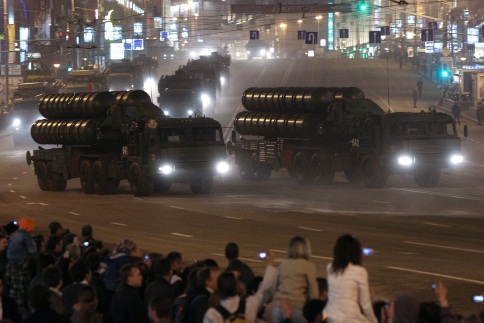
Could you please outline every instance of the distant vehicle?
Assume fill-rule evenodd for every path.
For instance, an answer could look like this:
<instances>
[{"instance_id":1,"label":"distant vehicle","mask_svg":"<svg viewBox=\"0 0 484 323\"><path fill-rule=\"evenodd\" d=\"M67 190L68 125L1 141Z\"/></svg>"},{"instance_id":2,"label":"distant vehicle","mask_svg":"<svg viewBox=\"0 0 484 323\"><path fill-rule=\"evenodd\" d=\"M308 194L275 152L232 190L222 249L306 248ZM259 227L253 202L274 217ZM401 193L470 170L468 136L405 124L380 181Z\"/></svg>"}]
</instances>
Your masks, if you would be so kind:
<instances>
[{"instance_id":1,"label":"distant vehicle","mask_svg":"<svg viewBox=\"0 0 484 323\"><path fill-rule=\"evenodd\" d=\"M188 51L189 59L197 59L201 56L204 56L211 55L212 52L217 52L222 55L228 55L227 48L220 46L220 44L208 42L195 42L190 44L189 44L186 49Z\"/></svg>"},{"instance_id":2,"label":"distant vehicle","mask_svg":"<svg viewBox=\"0 0 484 323\"><path fill-rule=\"evenodd\" d=\"M159 106L163 111L166 115L175 118L198 117L203 115L203 104L201 96L196 94L196 92L189 89L172 89L161 92L159 98Z\"/></svg>"},{"instance_id":3,"label":"distant vehicle","mask_svg":"<svg viewBox=\"0 0 484 323\"><path fill-rule=\"evenodd\" d=\"M95 70L75 70L70 72L67 76L65 81L63 81L58 93L75 93L94 92L107 91L109 90L107 85L106 76L102 73Z\"/></svg>"},{"instance_id":4,"label":"distant vehicle","mask_svg":"<svg viewBox=\"0 0 484 323\"><path fill-rule=\"evenodd\" d=\"M271 58L270 47L264 40L249 40L245 46L248 60L255 59L262 59Z\"/></svg>"},{"instance_id":5,"label":"distant vehicle","mask_svg":"<svg viewBox=\"0 0 484 323\"><path fill-rule=\"evenodd\" d=\"M52 94L57 93L58 89L53 83L45 82L20 83L13 92L11 119L12 134L15 147L33 142L30 135L30 127L35 121L42 118L38 109L38 104L41 98L46 94Z\"/></svg>"},{"instance_id":6,"label":"distant vehicle","mask_svg":"<svg viewBox=\"0 0 484 323\"><path fill-rule=\"evenodd\" d=\"M169 45L165 42L161 42L159 47L157 48L158 54L158 58L161 59L165 60L170 59L175 59L176 55L175 54L175 48Z\"/></svg>"},{"instance_id":7,"label":"distant vehicle","mask_svg":"<svg viewBox=\"0 0 484 323\"><path fill-rule=\"evenodd\" d=\"M142 70L135 64L128 59L117 62L111 63L108 67L103 73L106 77L106 81L109 91L122 91L142 89L143 87L143 83Z\"/></svg>"}]
</instances>

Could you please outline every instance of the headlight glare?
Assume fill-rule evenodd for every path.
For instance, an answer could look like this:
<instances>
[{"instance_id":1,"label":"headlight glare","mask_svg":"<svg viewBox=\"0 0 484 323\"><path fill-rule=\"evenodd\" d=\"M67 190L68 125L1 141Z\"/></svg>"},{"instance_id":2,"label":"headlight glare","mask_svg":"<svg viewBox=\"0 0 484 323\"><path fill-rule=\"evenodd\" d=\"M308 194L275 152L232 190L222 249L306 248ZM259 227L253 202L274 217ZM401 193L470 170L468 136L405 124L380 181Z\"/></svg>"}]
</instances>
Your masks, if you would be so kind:
<instances>
[{"instance_id":1,"label":"headlight glare","mask_svg":"<svg viewBox=\"0 0 484 323\"><path fill-rule=\"evenodd\" d=\"M398 164L402 166L409 166L413 164L414 162L413 158L409 156L399 156L397 162L398 160Z\"/></svg>"},{"instance_id":2,"label":"headlight glare","mask_svg":"<svg viewBox=\"0 0 484 323\"><path fill-rule=\"evenodd\" d=\"M455 154L457 155L452 155L450 159L451 163L455 165L462 163L464 161L464 157L461 155L459 155Z\"/></svg>"},{"instance_id":3,"label":"headlight glare","mask_svg":"<svg viewBox=\"0 0 484 323\"><path fill-rule=\"evenodd\" d=\"M220 162L216 165L217 172L221 174L224 174L228 172L230 167L228 163L224 161Z\"/></svg>"},{"instance_id":4,"label":"headlight glare","mask_svg":"<svg viewBox=\"0 0 484 323\"><path fill-rule=\"evenodd\" d=\"M159 171L160 170L162 174L168 175L172 173L174 170L174 166L170 165L164 165L160 167L159 166Z\"/></svg>"},{"instance_id":5,"label":"headlight glare","mask_svg":"<svg viewBox=\"0 0 484 323\"><path fill-rule=\"evenodd\" d=\"M21 124L21 120L19 118L15 118L12 123L13 126L15 127L19 127Z\"/></svg>"}]
</instances>

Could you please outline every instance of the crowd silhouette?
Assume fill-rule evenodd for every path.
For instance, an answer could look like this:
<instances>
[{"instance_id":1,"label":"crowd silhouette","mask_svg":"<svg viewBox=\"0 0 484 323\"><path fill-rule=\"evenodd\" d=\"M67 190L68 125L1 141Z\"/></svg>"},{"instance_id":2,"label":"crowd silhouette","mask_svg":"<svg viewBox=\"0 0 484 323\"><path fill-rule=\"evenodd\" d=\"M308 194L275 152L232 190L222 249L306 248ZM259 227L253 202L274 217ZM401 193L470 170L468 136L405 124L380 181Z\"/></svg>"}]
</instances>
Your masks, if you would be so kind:
<instances>
[{"instance_id":1,"label":"crowd silhouette","mask_svg":"<svg viewBox=\"0 0 484 323\"><path fill-rule=\"evenodd\" d=\"M136 242L129 239L120 240L110 251L102 241L94 238L92 225L84 225L79 236L56 221L49 223L48 236L34 235L35 221L25 217L0 227L0 323L17 322L133 323L166 322L189 323L258 322L289 323L323 322L338 323L358 322L387 323L429 323L484 322L484 311L478 314L465 316L452 313L447 297L448 291L442 282L434 283L435 300L423 302L409 295L402 295L393 300L376 299L371 295L367 270L362 265L362 248L358 239L350 234L343 235L335 242L332 261L327 265L326 278L317 276L316 267L310 260L311 248L308 239L297 236L289 240L286 258L276 267L273 252L265 252L266 267L263 276L256 276L251 267L239 259L239 246L234 241L226 244L225 253L228 264L224 269L211 257L185 267L181 251L173 251L165 255L157 253L144 253Z\"/></svg>"}]
</instances>

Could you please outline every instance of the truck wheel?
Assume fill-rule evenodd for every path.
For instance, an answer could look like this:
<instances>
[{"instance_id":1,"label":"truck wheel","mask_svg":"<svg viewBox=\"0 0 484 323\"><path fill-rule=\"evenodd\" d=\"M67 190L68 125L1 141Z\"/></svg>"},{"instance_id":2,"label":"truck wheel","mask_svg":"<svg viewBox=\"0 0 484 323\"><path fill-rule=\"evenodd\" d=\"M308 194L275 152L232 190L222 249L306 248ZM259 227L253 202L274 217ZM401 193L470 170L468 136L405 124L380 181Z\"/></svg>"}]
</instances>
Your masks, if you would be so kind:
<instances>
[{"instance_id":1,"label":"truck wheel","mask_svg":"<svg viewBox=\"0 0 484 323\"><path fill-rule=\"evenodd\" d=\"M239 172L239 175L242 179L247 180L254 179L256 176L256 172L255 167L253 163L252 152L246 152L243 152L239 160L239 164L238 168Z\"/></svg>"},{"instance_id":2,"label":"truck wheel","mask_svg":"<svg viewBox=\"0 0 484 323\"><path fill-rule=\"evenodd\" d=\"M418 169L417 169L414 174L414 179L418 186L421 187L434 187L439 183L441 174L441 170L437 168L427 167L422 167Z\"/></svg>"},{"instance_id":3,"label":"truck wheel","mask_svg":"<svg viewBox=\"0 0 484 323\"><path fill-rule=\"evenodd\" d=\"M308 181L310 178L309 166L308 155L304 152L297 152L293 160L292 166L292 170L294 173L294 177L301 181Z\"/></svg>"},{"instance_id":4,"label":"truck wheel","mask_svg":"<svg viewBox=\"0 0 484 323\"><path fill-rule=\"evenodd\" d=\"M94 188L94 192L99 195L106 195L111 194L114 186L114 182L108 177L108 173L106 165L102 160L96 160L92 167L92 173Z\"/></svg>"},{"instance_id":5,"label":"truck wheel","mask_svg":"<svg viewBox=\"0 0 484 323\"><path fill-rule=\"evenodd\" d=\"M335 171L331 169L331 162L330 157L323 153L314 153L311 158L309 169L309 176L312 181L320 180L324 184L332 184L334 180L335 175Z\"/></svg>"},{"instance_id":6,"label":"truck wheel","mask_svg":"<svg viewBox=\"0 0 484 323\"><path fill-rule=\"evenodd\" d=\"M47 164L45 162L41 161L37 161L34 165L35 171L37 175L37 179L39 187L42 191L50 191L50 187L47 168Z\"/></svg>"},{"instance_id":7,"label":"truck wheel","mask_svg":"<svg viewBox=\"0 0 484 323\"><path fill-rule=\"evenodd\" d=\"M361 166L361 170L362 180L365 186L375 188L380 188L386 185L387 177L388 177L378 164L378 160L375 156L368 155L363 158Z\"/></svg>"},{"instance_id":8,"label":"truck wheel","mask_svg":"<svg viewBox=\"0 0 484 323\"><path fill-rule=\"evenodd\" d=\"M359 172L356 168L350 168L352 169L345 170L344 173L346 178L348 182L353 183L357 183L361 181L361 176Z\"/></svg>"},{"instance_id":9,"label":"truck wheel","mask_svg":"<svg viewBox=\"0 0 484 323\"><path fill-rule=\"evenodd\" d=\"M154 186L153 180L150 177L143 175L141 167L137 161L131 164L129 171L129 179L131 190L134 196L141 197L145 196L149 196L152 194Z\"/></svg>"},{"instance_id":10,"label":"truck wheel","mask_svg":"<svg viewBox=\"0 0 484 323\"><path fill-rule=\"evenodd\" d=\"M256 171L256 179L261 181L265 181L269 179L271 174L272 169L270 165L264 164L260 164L260 162L257 166Z\"/></svg>"},{"instance_id":11,"label":"truck wheel","mask_svg":"<svg viewBox=\"0 0 484 323\"><path fill-rule=\"evenodd\" d=\"M206 176L204 177L198 178L191 181L190 180L190 185L191 191L195 194L206 194L210 193L211 189L212 189L213 179L211 176Z\"/></svg>"},{"instance_id":12,"label":"truck wheel","mask_svg":"<svg viewBox=\"0 0 484 323\"><path fill-rule=\"evenodd\" d=\"M170 190L172 183L163 179L156 179L154 183L154 190L155 192L166 193Z\"/></svg>"},{"instance_id":13,"label":"truck wheel","mask_svg":"<svg viewBox=\"0 0 484 323\"><path fill-rule=\"evenodd\" d=\"M94 182L92 170L92 163L89 159L84 159L81 163L79 173L80 180L82 189L85 194L93 194L94 192Z\"/></svg>"},{"instance_id":14,"label":"truck wheel","mask_svg":"<svg viewBox=\"0 0 484 323\"><path fill-rule=\"evenodd\" d=\"M65 180L62 174L58 174L53 172L53 165L51 161L50 160L47 164L47 174L48 180L49 190L57 192L62 191L64 191L67 185L67 180Z\"/></svg>"}]
</instances>

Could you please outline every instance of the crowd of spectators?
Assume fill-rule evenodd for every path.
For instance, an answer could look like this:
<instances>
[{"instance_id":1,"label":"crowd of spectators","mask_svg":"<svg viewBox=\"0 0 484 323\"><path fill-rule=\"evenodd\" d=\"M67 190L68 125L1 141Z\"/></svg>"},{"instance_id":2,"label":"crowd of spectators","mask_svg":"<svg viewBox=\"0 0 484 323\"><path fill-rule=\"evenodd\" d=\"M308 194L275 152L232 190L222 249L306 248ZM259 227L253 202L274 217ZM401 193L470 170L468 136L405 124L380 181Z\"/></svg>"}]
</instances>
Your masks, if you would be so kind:
<instances>
[{"instance_id":1,"label":"crowd of spectators","mask_svg":"<svg viewBox=\"0 0 484 323\"><path fill-rule=\"evenodd\" d=\"M165 255L155 253L145 254L134 241L127 239L118 242L112 250L108 250L101 241L94 238L91 225L83 226L80 237L57 222L49 223L49 236L34 235L35 222L27 217L2 226L0 233L0 323L15 322L136 323L161 322L194 323L251 322L295 323L316 322L342 323L355 322L388 323L430 323L483 322L484 311L478 315L464 317L452 313L447 298L447 289L440 281L435 284L435 302L422 302L411 296L402 295L391 301L373 299L370 290L368 273L362 264L362 248L358 239L351 235L342 235L335 243L332 260L327 266L326 278L317 276L316 267L310 260L311 250L309 240L296 236L289 240L286 257L277 267L274 263L274 256L270 251L266 252L264 276L256 276L250 267L239 259L239 247L234 241L227 244L225 250L227 266L222 267L214 259L208 258L184 267L182 254L176 250Z\"/></svg>"}]
</instances>

